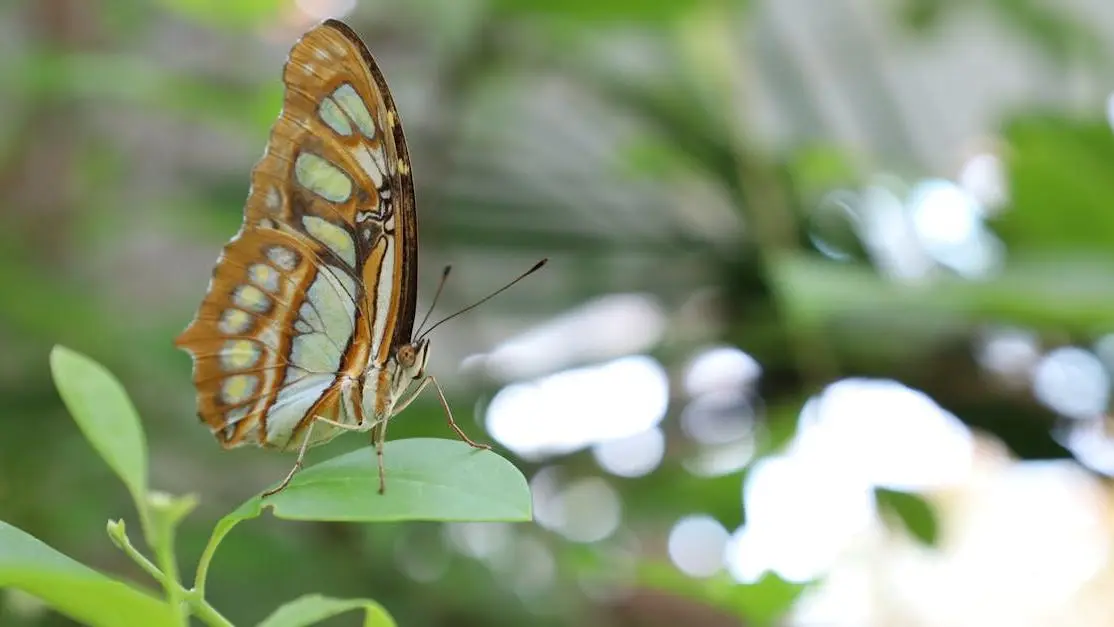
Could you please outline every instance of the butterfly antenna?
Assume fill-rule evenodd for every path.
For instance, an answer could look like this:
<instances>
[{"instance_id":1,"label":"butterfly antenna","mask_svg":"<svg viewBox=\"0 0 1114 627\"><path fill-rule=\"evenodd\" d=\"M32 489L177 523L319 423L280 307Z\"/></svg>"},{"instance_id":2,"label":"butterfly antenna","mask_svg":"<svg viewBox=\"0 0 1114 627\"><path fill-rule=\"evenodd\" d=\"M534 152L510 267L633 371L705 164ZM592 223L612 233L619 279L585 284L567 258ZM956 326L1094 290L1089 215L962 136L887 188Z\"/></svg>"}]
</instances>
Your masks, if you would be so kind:
<instances>
[{"instance_id":1,"label":"butterfly antenna","mask_svg":"<svg viewBox=\"0 0 1114 627\"><path fill-rule=\"evenodd\" d=\"M493 298L540 269L547 263L548 259L544 257L528 270L517 277L500 288L472 304L440 320L425 331L419 335L418 339L423 338L440 325L473 309Z\"/></svg>"},{"instance_id":2,"label":"butterfly antenna","mask_svg":"<svg viewBox=\"0 0 1114 627\"><path fill-rule=\"evenodd\" d=\"M426 313L418 326L418 333L421 334L421 329L428 320L442 292L451 271L451 265L446 265L443 270L439 283L429 307L428 308Z\"/></svg>"}]
</instances>

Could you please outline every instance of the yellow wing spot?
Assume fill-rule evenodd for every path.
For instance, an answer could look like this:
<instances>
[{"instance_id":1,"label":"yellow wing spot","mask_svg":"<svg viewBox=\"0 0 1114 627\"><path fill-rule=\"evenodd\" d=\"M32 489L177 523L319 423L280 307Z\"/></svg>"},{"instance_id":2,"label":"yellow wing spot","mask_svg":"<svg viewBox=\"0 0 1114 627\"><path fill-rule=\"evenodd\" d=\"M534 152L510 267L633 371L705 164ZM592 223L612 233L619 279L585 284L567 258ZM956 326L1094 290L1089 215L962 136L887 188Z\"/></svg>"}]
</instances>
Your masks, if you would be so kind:
<instances>
[{"instance_id":1,"label":"yellow wing spot","mask_svg":"<svg viewBox=\"0 0 1114 627\"><path fill-rule=\"evenodd\" d=\"M252 285L241 285L233 292L233 301L238 308L257 313L264 313L271 307L271 300L258 288Z\"/></svg>"},{"instance_id":2,"label":"yellow wing spot","mask_svg":"<svg viewBox=\"0 0 1114 627\"><path fill-rule=\"evenodd\" d=\"M347 118L338 105L333 99L326 97L321 102L318 109L318 113L321 119L335 132L343 136L347 136L351 135L353 131L352 127Z\"/></svg>"},{"instance_id":3,"label":"yellow wing spot","mask_svg":"<svg viewBox=\"0 0 1114 627\"><path fill-rule=\"evenodd\" d=\"M393 129L397 124L397 117L395 112L392 108L392 110L388 110L387 115L387 123L389 127Z\"/></svg>"},{"instance_id":4,"label":"yellow wing spot","mask_svg":"<svg viewBox=\"0 0 1114 627\"><path fill-rule=\"evenodd\" d=\"M217 328L223 333L228 335L241 334L248 330L251 325L252 318L250 314L240 309L231 308L223 311Z\"/></svg>"},{"instance_id":5,"label":"yellow wing spot","mask_svg":"<svg viewBox=\"0 0 1114 627\"><path fill-rule=\"evenodd\" d=\"M243 370L254 366L259 360L262 355L262 351L256 343L250 340L241 339L227 341L220 351L220 359L223 370L230 371Z\"/></svg>"},{"instance_id":6,"label":"yellow wing spot","mask_svg":"<svg viewBox=\"0 0 1114 627\"><path fill-rule=\"evenodd\" d=\"M221 389L221 400L228 405L238 405L252 398L255 393L258 383L258 377L241 374L228 377L223 381Z\"/></svg>"},{"instance_id":7,"label":"yellow wing spot","mask_svg":"<svg viewBox=\"0 0 1114 627\"><path fill-rule=\"evenodd\" d=\"M269 265L261 263L251 265L248 271L249 280L254 284L260 287L267 292L274 293L278 291L280 275L279 272Z\"/></svg>"},{"instance_id":8,"label":"yellow wing spot","mask_svg":"<svg viewBox=\"0 0 1114 627\"><path fill-rule=\"evenodd\" d=\"M369 108L350 83L344 83L333 92L332 96L339 106L356 125L367 138L375 138L375 124Z\"/></svg>"},{"instance_id":9,"label":"yellow wing spot","mask_svg":"<svg viewBox=\"0 0 1114 627\"><path fill-rule=\"evenodd\" d=\"M289 272L295 270L298 264L298 257L295 252L280 246L274 246L266 249L266 255L269 261L282 270Z\"/></svg>"},{"instance_id":10,"label":"yellow wing spot","mask_svg":"<svg viewBox=\"0 0 1114 627\"><path fill-rule=\"evenodd\" d=\"M410 175L410 169L407 163L403 159L398 159L397 166L398 172L402 175Z\"/></svg>"},{"instance_id":11,"label":"yellow wing spot","mask_svg":"<svg viewBox=\"0 0 1114 627\"><path fill-rule=\"evenodd\" d=\"M344 172L322 157L309 153L304 152L299 154L295 161L295 176L298 182L307 189L327 200L334 202L344 202L350 197L352 190L352 182Z\"/></svg>"},{"instance_id":12,"label":"yellow wing spot","mask_svg":"<svg viewBox=\"0 0 1114 627\"><path fill-rule=\"evenodd\" d=\"M323 244L351 266L355 268L355 246L352 238L346 230L317 216L303 216L303 224L307 232Z\"/></svg>"}]
</instances>

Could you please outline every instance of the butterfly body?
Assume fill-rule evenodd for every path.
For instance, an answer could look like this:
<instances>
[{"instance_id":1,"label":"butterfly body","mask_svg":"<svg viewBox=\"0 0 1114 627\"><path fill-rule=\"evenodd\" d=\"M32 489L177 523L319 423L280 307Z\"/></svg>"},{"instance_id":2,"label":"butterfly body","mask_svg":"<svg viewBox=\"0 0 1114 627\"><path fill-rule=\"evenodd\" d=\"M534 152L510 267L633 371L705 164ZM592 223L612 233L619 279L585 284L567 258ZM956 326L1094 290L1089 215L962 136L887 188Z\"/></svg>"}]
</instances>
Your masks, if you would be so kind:
<instances>
[{"instance_id":1,"label":"butterfly body","mask_svg":"<svg viewBox=\"0 0 1114 627\"><path fill-rule=\"evenodd\" d=\"M341 21L325 20L295 43L283 71L285 90L283 107L261 159L254 167L241 230L224 247L197 315L175 343L192 355L199 415L226 449L248 444L284 450L300 449L298 468L306 448L328 441L341 432L376 430L373 438L381 455L386 423L424 387L429 340L412 338L416 300L417 226L409 157L398 114L380 70L359 37Z\"/></svg>"}]
</instances>

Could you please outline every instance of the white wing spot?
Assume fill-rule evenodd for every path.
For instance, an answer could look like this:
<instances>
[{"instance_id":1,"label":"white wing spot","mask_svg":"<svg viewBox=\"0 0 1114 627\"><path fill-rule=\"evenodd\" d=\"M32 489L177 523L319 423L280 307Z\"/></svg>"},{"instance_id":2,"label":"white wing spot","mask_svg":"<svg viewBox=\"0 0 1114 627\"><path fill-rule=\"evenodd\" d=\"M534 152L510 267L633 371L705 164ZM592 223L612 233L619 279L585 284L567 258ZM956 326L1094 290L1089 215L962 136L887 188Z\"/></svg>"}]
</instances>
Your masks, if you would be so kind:
<instances>
[{"instance_id":1,"label":"white wing spot","mask_svg":"<svg viewBox=\"0 0 1114 627\"><path fill-rule=\"evenodd\" d=\"M233 308L223 311L217 328L223 333L229 335L240 334L248 330L251 324L251 316L245 311Z\"/></svg>"},{"instance_id":2,"label":"white wing spot","mask_svg":"<svg viewBox=\"0 0 1114 627\"><path fill-rule=\"evenodd\" d=\"M248 275L251 282L268 292L273 293L278 292L280 275L278 271L270 265L262 263L256 263L251 266L248 271Z\"/></svg>"},{"instance_id":3,"label":"white wing spot","mask_svg":"<svg viewBox=\"0 0 1114 627\"><path fill-rule=\"evenodd\" d=\"M244 339L226 341L220 352L220 361L223 371L238 371L252 367L257 363L262 355L261 349L252 341Z\"/></svg>"},{"instance_id":4,"label":"white wing spot","mask_svg":"<svg viewBox=\"0 0 1114 627\"><path fill-rule=\"evenodd\" d=\"M352 238L346 230L320 217L307 215L303 217L303 223L308 233L318 240L352 267L356 266L355 246Z\"/></svg>"},{"instance_id":5,"label":"white wing spot","mask_svg":"<svg viewBox=\"0 0 1114 627\"><path fill-rule=\"evenodd\" d=\"M233 294L233 301L238 308L257 313L264 313L271 307L271 301L260 289L252 285L244 285L237 287Z\"/></svg>"},{"instance_id":6,"label":"white wing spot","mask_svg":"<svg viewBox=\"0 0 1114 627\"><path fill-rule=\"evenodd\" d=\"M361 145L355 150L355 155L360 166L368 175L376 188L381 187L383 182L382 161L382 157L377 151L373 154L366 145Z\"/></svg>"},{"instance_id":7,"label":"white wing spot","mask_svg":"<svg viewBox=\"0 0 1114 627\"><path fill-rule=\"evenodd\" d=\"M279 246L273 246L266 250L267 258L281 270L289 272L294 271L298 264L298 257L296 253L286 248Z\"/></svg>"},{"instance_id":8,"label":"white wing spot","mask_svg":"<svg viewBox=\"0 0 1114 627\"><path fill-rule=\"evenodd\" d=\"M344 172L324 158L311 153L301 152L295 160L295 177L300 184L309 190L327 200L334 202L344 202L350 197L352 190L352 182Z\"/></svg>"},{"instance_id":9,"label":"white wing spot","mask_svg":"<svg viewBox=\"0 0 1114 627\"><path fill-rule=\"evenodd\" d=\"M225 413L225 421L224 434L226 439L230 439L234 437L238 423L244 419L251 411L252 407L248 404L243 406L237 407L231 409Z\"/></svg>"},{"instance_id":10,"label":"white wing spot","mask_svg":"<svg viewBox=\"0 0 1114 627\"><path fill-rule=\"evenodd\" d=\"M269 187L266 194L265 203L266 207L271 210L275 210L279 208L281 201L281 195L275 187Z\"/></svg>"},{"instance_id":11,"label":"white wing spot","mask_svg":"<svg viewBox=\"0 0 1114 627\"><path fill-rule=\"evenodd\" d=\"M227 378L223 381L221 389L221 398L225 404L232 405L238 405L250 399L255 393L258 383L258 378L251 375L238 374Z\"/></svg>"},{"instance_id":12,"label":"white wing spot","mask_svg":"<svg viewBox=\"0 0 1114 627\"><path fill-rule=\"evenodd\" d=\"M326 97L320 103L318 109L318 113L321 119L335 132L343 136L350 136L353 131L352 127L344 113L333 99Z\"/></svg>"},{"instance_id":13,"label":"white wing spot","mask_svg":"<svg viewBox=\"0 0 1114 627\"><path fill-rule=\"evenodd\" d=\"M375 138L375 124L370 111L362 99L350 83L344 83L333 92L332 96L339 106L356 125L367 138Z\"/></svg>"}]
</instances>

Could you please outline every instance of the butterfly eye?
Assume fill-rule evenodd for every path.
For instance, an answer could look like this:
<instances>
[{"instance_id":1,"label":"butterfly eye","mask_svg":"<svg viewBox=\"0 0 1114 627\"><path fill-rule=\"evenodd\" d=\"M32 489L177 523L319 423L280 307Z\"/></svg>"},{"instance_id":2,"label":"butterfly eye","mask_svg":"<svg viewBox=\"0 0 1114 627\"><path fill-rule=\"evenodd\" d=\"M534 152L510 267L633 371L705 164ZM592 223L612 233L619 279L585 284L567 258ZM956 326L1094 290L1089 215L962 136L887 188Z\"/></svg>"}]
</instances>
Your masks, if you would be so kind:
<instances>
[{"instance_id":1,"label":"butterfly eye","mask_svg":"<svg viewBox=\"0 0 1114 627\"><path fill-rule=\"evenodd\" d=\"M400 366L405 369L408 369L413 367L416 361L416 354L414 345L408 344L400 347L397 352L396 358Z\"/></svg>"}]
</instances>

